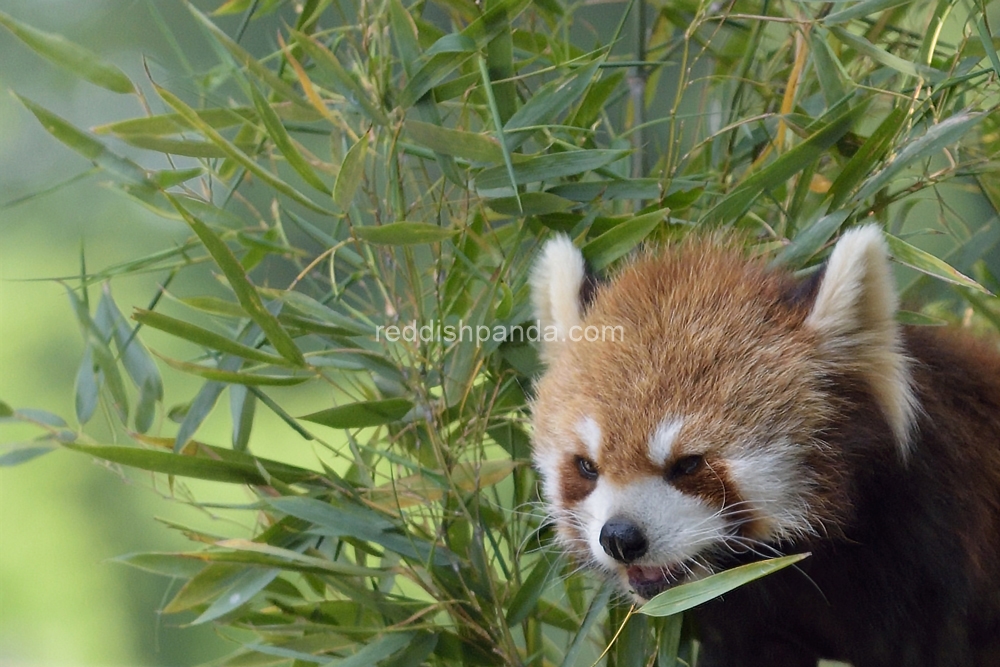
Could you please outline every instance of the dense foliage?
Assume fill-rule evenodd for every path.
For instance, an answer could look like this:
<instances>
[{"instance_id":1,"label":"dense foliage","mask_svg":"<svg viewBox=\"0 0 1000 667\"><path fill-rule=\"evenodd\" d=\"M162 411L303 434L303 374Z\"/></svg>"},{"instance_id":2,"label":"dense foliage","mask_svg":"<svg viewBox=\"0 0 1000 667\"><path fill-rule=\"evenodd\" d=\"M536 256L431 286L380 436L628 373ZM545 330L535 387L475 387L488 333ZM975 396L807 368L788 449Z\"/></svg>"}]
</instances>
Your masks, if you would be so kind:
<instances>
[{"instance_id":1,"label":"dense foliage","mask_svg":"<svg viewBox=\"0 0 1000 667\"><path fill-rule=\"evenodd\" d=\"M133 81L98 56L0 13L0 23L41 55L112 93L138 96L149 115L84 130L22 97L22 101L54 138L93 161L100 176L142 205L191 228L188 243L90 273L67 290L84 338L73 423L43 411L2 407L5 418L37 424L39 440L6 451L5 465L66 447L118 465L165 474L172 490L187 477L250 486L256 500L239 508L257 522L254 534L229 540L181 526L195 543L190 553L126 555L132 565L187 580L164 610L189 620L251 631L225 665L593 664L666 666L694 659L680 616L639 616L553 550L529 462L528 397L540 364L532 347L527 279L536 248L554 230L570 233L596 270L609 270L639 244L662 242L697 229L736 227L776 262L803 270L817 264L840 229L872 219L884 225L895 260L914 269L905 296L936 300L930 313L904 312L911 321L963 320L985 329L1000 326L996 276L1000 270L1000 66L985 4L887 0L831 3L782 1L615 3L598 8L549 0L382 0L228 0L210 17L191 9L220 60L178 86ZM288 447L309 448L315 465L301 467L259 456L251 445L255 421L266 410L287 424ZM127 317L101 284L138 272L156 272L164 288ZM204 380L184 405L165 405L161 365ZM202 442L198 429L221 400L231 414L231 444ZM193 294L172 291L174 278L209 265L219 278ZM151 329L190 343L188 358L171 358L147 346ZM99 415L115 425L116 441L97 441L86 426ZM249 52L241 43L257 29L274 44L271 52ZM328 397L329 408L303 415L297 405L318 391Z\"/></svg>"}]
</instances>

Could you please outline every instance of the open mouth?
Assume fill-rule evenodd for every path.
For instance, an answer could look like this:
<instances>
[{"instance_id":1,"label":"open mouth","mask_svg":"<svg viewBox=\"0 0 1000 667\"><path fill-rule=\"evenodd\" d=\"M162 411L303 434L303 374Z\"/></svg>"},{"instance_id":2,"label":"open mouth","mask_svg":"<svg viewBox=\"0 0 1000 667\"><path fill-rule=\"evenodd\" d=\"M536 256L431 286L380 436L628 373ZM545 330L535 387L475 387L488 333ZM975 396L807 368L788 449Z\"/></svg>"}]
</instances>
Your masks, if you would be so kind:
<instances>
[{"instance_id":1,"label":"open mouth","mask_svg":"<svg viewBox=\"0 0 1000 667\"><path fill-rule=\"evenodd\" d=\"M648 600L671 587L683 582L687 573L686 569L681 562L670 566L631 566L626 569L626 573L630 587L635 594L643 599Z\"/></svg>"}]
</instances>

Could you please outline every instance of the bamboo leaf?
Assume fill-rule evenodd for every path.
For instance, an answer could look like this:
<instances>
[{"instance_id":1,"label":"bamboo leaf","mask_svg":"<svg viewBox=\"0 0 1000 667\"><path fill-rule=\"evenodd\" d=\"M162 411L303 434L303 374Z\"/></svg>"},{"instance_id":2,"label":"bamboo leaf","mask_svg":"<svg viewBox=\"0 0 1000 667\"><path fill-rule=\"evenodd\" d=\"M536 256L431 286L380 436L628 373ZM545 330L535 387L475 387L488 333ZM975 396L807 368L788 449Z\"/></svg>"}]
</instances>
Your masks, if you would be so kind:
<instances>
[{"instance_id":1,"label":"bamboo leaf","mask_svg":"<svg viewBox=\"0 0 1000 667\"><path fill-rule=\"evenodd\" d=\"M775 188L819 158L822 153L845 135L868 106L864 104L857 104L845 112L835 117L806 140L783 154L765 168L748 177L731 193L724 198L704 215L703 221L709 224L718 224L726 222L734 222L743 215L760 194L767 190Z\"/></svg>"},{"instance_id":2,"label":"bamboo leaf","mask_svg":"<svg viewBox=\"0 0 1000 667\"><path fill-rule=\"evenodd\" d=\"M400 397L380 400L364 401L336 407L303 416L301 419L333 428L346 429L373 427L397 421L405 415L413 408L413 403Z\"/></svg>"},{"instance_id":3,"label":"bamboo leaf","mask_svg":"<svg viewBox=\"0 0 1000 667\"><path fill-rule=\"evenodd\" d=\"M822 21L826 26L845 23L854 19L865 17L878 12L907 3L910 0L863 0L863 1L839 11L830 13Z\"/></svg>"},{"instance_id":4,"label":"bamboo leaf","mask_svg":"<svg viewBox=\"0 0 1000 667\"><path fill-rule=\"evenodd\" d=\"M368 145L368 134L364 133L359 139L348 151L338 173L333 190L333 200L340 209L344 211L349 209L359 186L363 178Z\"/></svg>"},{"instance_id":5,"label":"bamboo leaf","mask_svg":"<svg viewBox=\"0 0 1000 667\"><path fill-rule=\"evenodd\" d=\"M331 190L322 180L297 148L285 128L281 120L268 102L252 83L250 89L254 105L271 139L292 168L312 187L327 195L331 195Z\"/></svg>"},{"instance_id":6,"label":"bamboo leaf","mask_svg":"<svg viewBox=\"0 0 1000 667\"><path fill-rule=\"evenodd\" d=\"M369 120L379 125L388 125L389 121L377 103L370 99L369 93L353 75L344 68L332 52L320 44L311 36L295 30L290 30L291 34L295 39L297 44L310 56L317 67L316 71L325 74L335 90L346 98L348 102L357 107Z\"/></svg>"},{"instance_id":7,"label":"bamboo leaf","mask_svg":"<svg viewBox=\"0 0 1000 667\"><path fill-rule=\"evenodd\" d=\"M907 112L903 107L897 107L888 115L851 158L831 185L830 190L830 209L837 209L845 202L851 190L856 187L867 175L871 174L876 165L889 151L902 128Z\"/></svg>"},{"instance_id":8,"label":"bamboo leaf","mask_svg":"<svg viewBox=\"0 0 1000 667\"><path fill-rule=\"evenodd\" d=\"M710 576L700 580L678 586L661 593L638 609L639 613L651 616L668 616L685 611L752 581L782 569L806 558L810 554L798 554L743 565Z\"/></svg>"},{"instance_id":9,"label":"bamboo leaf","mask_svg":"<svg viewBox=\"0 0 1000 667\"><path fill-rule=\"evenodd\" d=\"M230 338L187 322L164 315L158 312L141 309L136 309L133 315L133 319L142 324L165 332L177 337L193 342L204 347L258 362L277 365L290 365L286 359L243 344Z\"/></svg>"},{"instance_id":10,"label":"bamboo leaf","mask_svg":"<svg viewBox=\"0 0 1000 667\"><path fill-rule=\"evenodd\" d=\"M313 375L272 375L231 371L178 360L156 353L158 357L174 369L201 377L214 382L255 386L294 386L312 379Z\"/></svg>"},{"instance_id":11,"label":"bamboo leaf","mask_svg":"<svg viewBox=\"0 0 1000 667\"><path fill-rule=\"evenodd\" d=\"M356 236L370 243L381 245L409 245L431 243L436 243L447 239L457 234L459 230L440 227L431 223L401 221L377 226L354 227L353 231Z\"/></svg>"},{"instance_id":12,"label":"bamboo leaf","mask_svg":"<svg viewBox=\"0 0 1000 667\"><path fill-rule=\"evenodd\" d=\"M514 184L518 185L541 181L549 181L594 170L621 159L629 154L628 150L593 149L541 155L520 161L513 165L513 174ZM502 188L511 186L511 179L505 167L494 167L481 171L475 178L476 188L481 191ZM555 191L561 196L565 196L562 192Z\"/></svg>"},{"instance_id":13,"label":"bamboo leaf","mask_svg":"<svg viewBox=\"0 0 1000 667\"><path fill-rule=\"evenodd\" d=\"M947 77L947 73L928 66L910 62L874 45L863 37L857 36L838 26L832 24L828 30L842 43L873 59L880 64L907 75L922 78L934 83L938 83Z\"/></svg>"},{"instance_id":14,"label":"bamboo leaf","mask_svg":"<svg viewBox=\"0 0 1000 667\"><path fill-rule=\"evenodd\" d=\"M894 236L885 233L885 238L889 248L891 256L898 262L931 276L959 286L970 288L981 293L990 294L988 290L977 282L961 273L943 261L926 252L921 250Z\"/></svg>"},{"instance_id":15,"label":"bamboo leaf","mask_svg":"<svg viewBox=\"0 0 1000 667\"><path fill-rule=\"evenodd\" d=\"M887 166L864 182L857 193L850 199L854 202L861 202L874 194L885 186L902 170L915 161L934 154L959 140L973 127L984 119L987 114L967 111L951 116L929 128L924 135L905 143L903 147Z\"/></svg>"},{"instance_id":16,"label":"bamboo leaf","mask_svg":"<svg viewBox=\"0 0 1000 667\"><path fill-rule=\"evenodd\" d=\"M405 125L406 134L416 143L439 153L464 158L474 162L497 163L503 161L503 153L499 144L495 139L486 135L452 129L410 119Z\"/></svg>"},{"instance_id":17,"label":"bamboo leaf","mask_svg":"<svg viewBox=\"0 0 1000 667\"><path fill-rule=\"evenodd\" d=\"M600 271L632 250L654 230L663 223L668 215L667 211L657 210L620 223L587 243L581 250L589 266L596 271Z\"/></svg>"},{"instance_id":18,"label":"bamboo leaf","mask_svg":"<svg viewBox=\"0 0 1000 667\"><path fill-rule=\"evenodd\" d=\"M31 446L12 448L0 455L0 467L11 467L23 464L55 450L59 448L54 445L47 445L45 446Z\"/></svg>"},{"instance_id":19,"label":"bamboo leaf","mask_svg":"<svg viewBox=\"0 0 1000 667\"><path fill-rule=\"evenodd\" d=\"M135 163L110 151L102 143L58 116L39 106L27 98L15 94L16 98L31 112L51 135L95 164L108 172L121 178L125 183L145 188L151 187L146 171Z\"/></svg>"},{"instance_id":20,"label":"bamboo leaf","mask_svg":"<svg viewBox=\"0 0 1000 667\"><path fill-rule=\"evenodd\" d=\"M242 307L264 332L276 350L296 367L305 365L304 357L292 338L284 329L276 317L265 308L256 289L247 276L242 266L230 249L209 227L188 212L186 208L174 197L167 195L171 202L195 232L226 277Z\"/></svg>"},{"instance_id":21,"label":"bamboo leaf","mask_svg":"<svg viewBox=\"0 0 1000 667\"><path fill-rule=\"evenodd\" d=\"M157 92L164 101L209 140L217 146L231 159L245 168L260 180L291 199L316 212L330 214L328 210L320 206L264 168L222 135L215 129L200 119L194 110L168 91L158 86L154 86Z\"/></svg>"},{"instance_id":22,"label":"bamboo leaf","mask_svg":"<svg viewBox=\"0 0 1000 667\"><path fill-rule=\"evenodd\" d=\"M107 62L92 52L70 41L59 35L41 31L18 21L4 12L0 12L0 23L38 54L84 79L107 90L121 94L135 93L135 87L125 73L116 66Z\"/></svg>"},{"instance_id":23,"label":"bamboo leaf","mask_svg":"<svg viewBox=\"0 0 1000 667\"><path fill-rule=\"evenodd\" d=\"M820 250L837 232L852 213L848 210L838 210L833 213L824 216L801 232L774 258L772 265L798 268L802 266Z\"/></svg>"}]
</instances>

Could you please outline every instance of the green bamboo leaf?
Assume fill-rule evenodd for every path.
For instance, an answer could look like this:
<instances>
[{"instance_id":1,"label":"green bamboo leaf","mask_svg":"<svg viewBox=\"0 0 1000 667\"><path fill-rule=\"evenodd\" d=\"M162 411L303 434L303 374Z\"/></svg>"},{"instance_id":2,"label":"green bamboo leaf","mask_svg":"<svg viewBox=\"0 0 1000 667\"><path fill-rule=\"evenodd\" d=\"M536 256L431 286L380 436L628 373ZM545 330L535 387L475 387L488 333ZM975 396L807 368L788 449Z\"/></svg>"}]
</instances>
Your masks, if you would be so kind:
<instances>
[{"instance_id":1,"label":"green bamboo leaf","mask_svg":"<svg viewBox=\"0 0 1000 667\"><path fill-rule=\"evenodd\" d=\"M809 37L815 72L828 107L832 107L848 94L843 83L851 81L851 77L847 75L842 64L837 56L830 47L827 38L828 32L817 27L809 33Z\"/></svg>"},{"instance_id":2,"label":"green bamboo leaf","mask_svg":"<svg viewBox=\"0 0 1000 667\"><path fill-rule=\"evenodd\" d=\"M439 84L444 81L470 58L474 52L466 52L466 56L458 56L454 53L440 53L426 57L417 69L409 75L407 84L399 95L399 106L405 109L411 107ZM460 32L475 41L477 51L483 48L502 31L509 28L509 22L532 3L528 0L505 0L491 3L482 14ZM501 16L505 20L498 20Z\"/></svg>"},{"instance_id":3,"label":"green bamboo leaf","mask_svg":"<svg viewBox=\"0 0 1000 667\"><path fill-rule=\"evenodd\" d=\"M493 87L490 74L488 70L485 58L480 55L477 59L483 86L488 100L490 111L499 140L504 161L504 167L507 184L513 187L514 197L518 204L519 210L523 210L520 201L520 193L517 187L517 177L514 171L512 158L503 129L503 122L505 117L501 113Z\"/></svg>"},{"instance_id":4,"label":"green bamboo leaf","mask_svg":"<svg viewBox=\"0 0 1000 667\"><path fill-rule=\"evenodd\" d=\"M75 410L78 422L82 425L87 423L92 417L99 402L100 381L99 376L96 372L92 351L89 344L85 349L76 377L75 386Z\"/></svg>"},{"instance_id":5,"label":"green bamboo leaf","mask_svg":"<svg viewBox=\"0 0 1000 667\"><path fill-rule=\"evenodd\" d=\"M344 158L333 189L333 200L340 209L344 211L349 209L359 186L364 176L365 162L368 146L368 134L364 133L359 139L348 151Z\"/></svg>"},{"instance_id":6,"label":"green bamboo leaf","mask_svg":"<svg viewBox=\"0 0 1000 667\"><path fill-rule=\"evenodd\" d=\"M30 446L13 448L0 455L0 467L11 467L25 463L55 450L59 448L54 445L47 445L45 446Z\"/></svg>"},{"instance_id":7,"label":"green bamboo leaf","mask_svg":"<svg viewBox=\"0 0 1000 667\"><path fill-rule=\"evenodd\" d=\"M496 198L486 201L487 206L498 213L515 216L521 216L542 215L566 211L577 206L577 203L548 192L532 192L521 194L519 198L509 197Z\"/></svg>"},{"instance_id":8,"label":"green bamboo leaf","mask_svg":"<svg viewBox=\"0 0 1000 667\"><path fill-rule=\"evenodd\" d=\"M125 564L147 572L164 576L190 579L204 569L204 563L175 553L164 553L148 552L127 554L110 559L114 562Z\"/></svg>"},{"instance_id":9,"label":"green bamboo leaf","mask_svg":"<svg viewBox=\"0 0 1000 667\"><path fill-rule=\"evenodd\" d=\"M315 71L326 75L327 79L335 90L346 98L348 102L359 108L369 120L378 125L388 125L389 121L385 114L376 102L371 99L368 92L352 73L346 70L331 51L320 44L311 36L293 29L289 32L295 40L297 45L305 51L312 59L316 66Z\"/></svg>"},{"instance_id":10,"label":"green bamboo leaf","mask_svg":"<svg viewBox=\"0 0 1000 667\"><path fill-rule=\"evenodd\" d=\"M708 224L719 224L727 222L734 222L742 216L761 193L775 188L819 158L821 154L844 136L867 109L867 104L856 105L835 117L806 140L786 152L766 167L748 177L732 192L724 198L703 216L703 221Z\"/></svg>"},{"instance_id":11,"label":"green bamboo leaf","mask_svg":"<svg viewBox=\"0 0 1000 667\"><path fill-rule=\"evenodd\" d=\"M129 409L128 395L118 367L118 361L109 346L112 335L113 322L107 309L98 309L94 316L98 318L104 317L104 321L91 318L86 305L77 296L74 291L67 286L66 291L83 334L95 362L101 373L112 399L112 406L121 423L127 424Z\"/></svg>"},{"instance_id":12,"label":"green bamboo leaf","mask_svg":"<svg viewBox=\"0 0 1000 667\"><path fill-rule=\"evenodd\" d=\"M213 563L206 566L181 587L171 601L164 607L163 612L168 614L177 613L188 610L197 606L207 604L220 597L236 580L241 574L245 573L248 569L229 564L217 564Z\"/></svg>"},{"instance_id":13,"label":"green bamboo leaf","mask_svg":"<svg viewBox=\"0 0 1000 667\"><path fill-rule=\"evenodd\" d=\"M864 182L857 193L850 199L854 202L861 202L874 194L885 186L903 169L915 161L929 156L960 140L969 130L984 119L987 113L965 111L954 115L932 126L921 136L911 141L907 141L892 161L879 172Z\"/></svg>"},{"instance_id":14,"label":"green bamboo leaf","mask_svg":"<svg viewBox=\"0 0 1000 667\"><path fill-rule=\"evenodd\" d=\"M863 1L849 7L836 12L832 12L823 19L822 23L828 26L845 23L854 19L868 16L872 14L904 4L908 4L909 0L863 0Z\"/></svg>"},{"instance_id":15,"label":"green bamboo leaf","mask_svg":"<svg viewBox=\"0 0 1000 667\"><path fill-rule=\"evenodd\" d=\"M341 576L385 576L385 570L359 566L355 564L304 555L293 550L244 539L229 539L216 543L218 547L233 550L238 553L196 552L187 555L196 559L209 559L215 562L242 563L266 566L272 566L319 574L333 574Z\"/></svg>"},{"instance_id":16,"label":"green bamboo leaf","mask_svg":"<svg viewBox=\"0 0 1000 667\"><path fill-rule=\"evenodd\" d=\"M288 163L309 185L327 195L331 195L331 191L300 152L288 134L280 118L254 84L250 84L250 90L254 104L269 136Z\"/></svg>"},{"instance_id":17,"label":"green bamboo leaf","mask_svg":"<svg viewBox=\"0 0 1000 667\"><path fill-rule=\"evenodd\" d=\"M333 428L348 429L372 427L390 423L399 420L413 408L413 402L402 398L391 398L381 400L363 401L327 409L301 417L301 419Z\"/></svg>"},{"instance_id":18,"label":"green bamboo leaf","mask_svg":"<svg viewBox=\"0 0 1000 667\"><path fill-rule=\"evenodd\" d=\"M230 338L195 325L157 312L136 308L133 314L133 319L142 324L165 332L177 337L193 342L204 347L258 362L282 366L289 365L286 359L240 343Z\"/></svg>"},{"instance_id":19,"label":"green bamboo leaf","mask_svg":"<svg viewBox=\"0 0 1000 667\"><path fill-rule=\"evenodd\" d=\"M621 223L587 243L581 250L589 265L594 271L599 271L606 267L632 250L654 230L666 221L669 211L657 210Z\"/></svg>"},{"instance_id":20,"label":"green bamboo leaf","mask_svg":"<svg viewBox=\"0 0 1000 667\"><path fill-rule=\"evenodd\" d=\"M897 107L888 115L851 158L834 181L830 188L830 209L837 209L846 201L849 194L865 177L872 173L876 165L888 152L893 145L893 141L903 128L907 112L904 107Z\"/></svg>"},{"instance_id":21,"label":"green bamboo leaf","mask_svg":"<svg viewBox=\"0 0 1000 667\"><path fill-rule=\"evenodd\" d=\"M898 262L926 274L956 285L969 288L985 294L991 294L987 289L974 280L961 273L942 260L909 244L895 236L885 234L885 238L889 248L891 256Z\"/></svg>"},{"instance_id":22,"label":"green bamboo leaf","mask_svg":"<svg viewBox=\"0 0 1000 667\"><path fill-rule=\"evenodd\" d=\"M803 266L811 258L834 236L851 214L850 210L839 210L824 216L797 235L772 261L772 266L785 266L796 268Z\"/></svg>"},{"instance_id":23,"label":"green bamboo leaf","mask_svg":"<svg viewBox=\"0 0 1000 667\"><path fill-rule=\"evenodd\" d=\"M319 213L330 214L331 212L317 204L300 192L264 168L213 128L198 117L194 110L168 91L158 86L153 86L164 101L209 140L225 152L228 157L247 169L250 173L279 192L306 207Z\"/></svg>"},{"instance_id":24,"label":"green bamboo leaf","mask_svg":"<svg viewBox=\"0 0 1000 667\"><path fill-rule=\"evenodd\" d=\"M98 135L113 134L127 141L129 136L136 135L151 137L160 137L178 134L196 129L187 122L184 117L176 113L164 114L128 119L93 127L92 131ZM201 121L216 129L223 129L256 121L257 117L253 110L248 107L235 107L231 108L207 108L194 111Z\"/></svg>"},{"instance_id":25,"label":"green bamboo leaf","mask_svg":"<svg viewBox=\"0 0 1000 667\"><path fill-rule=\"evenodd\" d=\"M984 49L998 78L1000 78L1000 58L994 45L992 37L988 26L986 22L985 5L983 6L984 12L979 18L976 23L978 33Z\"/></svg>"},{"instance_id":26,"label":"green bamboo leaf","mask_svg":"<svg viewBox=\"0 0 1000 667\"><path fill-rule=\"evenodd\" d=\"M440 242L457 234L460 230L440 227L431 223L401 221L378 226L353 227L353 231L357 237L370 243L382 245L408 245Z\"/></svg>"},{"instance_id":27,"label":"green bamboo leaf","mask_svg":"<svg viewBox=\"0 0 1000 667\"><path fill-rule=\"evenodd\" d=\"M532 613L536 606L538 601L550 582L559 577L562 570L566 564L565 558L561 556L553 558L548 557L548 553L542 553L541 557L524 580L508 605L506 616L507 621L510 626L515 626L519 624Z\"/></svg>"},{"instance_id":28,"label":"green bamboo leaf","mask_svg":"<svg viewBox=\"0 0 1000 667\"><path fill-rule=\"evenodd\" d=\"M621 199L658 200L663 194L663 185L659 179L624 179L622 180L608 180L586 181L562 184L549 188L548 192L576 202L591 202L599 198L605 200Z\"/></svg>"},{"instance_id":29,"label":"green bamboo leaf","mask_svg":"<svg viewBox=\"0 0 1000 667\"><path fill-rule=\"evenodd\" d=\"M625 157L631 152L627 150L593 149L541 155L520 161L513 165L513 178L516 185L541 181L547 181L598 169ZM504 167L495 167L484 170L477 175L475 181L477 189L481 191L502 188L511 186L511 178ZM567 195L553 189L556 194L563 196Z\"/></svg>"},{"instance_id":30,"label":"green bamboo leaf","mask_svg":"<svg viewBox=\"0 0 1000 667\"><path fill-rule=\"evenodd\" d=\"M151 187L146 171L135 163L110 151L102 143L58 116L39 106L25 97L15 94L16 98L33 114L47 131L60 141L106 171L121 178L124 182L141 187Z\"/></svg>"},{"instance_id":31,"label":"green bamboo leaf","mask_svg":"<svg viewBox=\"0 0 1000 667\"><path fill-rule=\"evenodd\" d=\"M191 625L196 625L217 619L243 606L275 579L281 572L281 568L252 568L243 571L235 577L235 581L212 602L207 609L191 622Z\"/></svg>"},{"instance_id":32,"label":"green bamboo leaf","mask_svg":"<svg viewBox=\"0 0 1000 667\"><path fill-rule=\"evenodd\" d=\"M591 632L608 605L613 589L611 582L606 582L592 600L583 622L575 632L571 643L564 656L561 667L574 667L579 664L578 657L586 645Z\"/></svg>"},{"instance_id":33,"label":"green bamboo leaf","mask_svg":"<svg viewBox=\"0 0 1000 667\"><path fill-rule=\"evenodd\" d=\"M136 447L100 445L88 445L69 443L65 447L96 458L147 471L211 481L256 485L269 484L262 471L269 476L286 483L294 483L309 480L317 474L301 468L227 449L199 445L193 456ZM164 444L169 446L169 440L164 440ZM199 453L202 448L207 454Z\"/></svg>"},{"instance_id":34,"label":"green bamboo leaf","mask_svg":"<svg viewBox=\"0 0 1000 667\"><path fill-rule=\"evenodd\" d=\"M142 424L137 419L136 430L141 433L147 431L152 422L147 421L153 408L149 402L157 403L163 399L163 386L159 371L149 352L135 334L113 300L109 286L105 284L102 291L102 297L97 309L107 311L107 319L112 323L112 337L118 350L119 358L134 386L140 390L140 402L137 406L141 405L144 413Z\"/></svg>"},{"instance_id":35,"label":"green bamboo leaf","mask_svg":"<svg viewBox=\"0 0 1000 667\"><path fill-rule=\"evenodd\" d=\"M228 51L238 64L246 69L269 86L281 98L287 100L304 109L306 113L315 114L316 110L311 105L277 74L268 68L264 63L242 47L216 26L213 22L190 3L186 3L191 12L223 47Z\"/></svg>"},{"instance_id":36,"label":"green bamboo leaf","mask_svg":"<svg viewBox=\"0 0 1000 667\"><path fill-rule=\"evenodd\" d=\"M292 375L271 375L231 371L173 359L157 352L156 356L173 368L180 371L198 376L216 382L254 386L293 386L307 381L313 378L312 374Z\"/></svg>"},{"instance_id":37,"label":"green bamboo leaf","mask_svg":"<svg viewBox=\"0 0 1000 667\"><path fill-rule=\"evenodd\" d=\"M232 434L233 450L243 452L247 450L255 416L257 399L246 385L233 385L229 388L231 421L233 425Z\"/></svg>"},{"instance_id":38,"label":"green bamboo leaf","mask_svg":"<svg viewBox=\"0 0 1000 667\"><path fill-rule=\"evenodd\" d=\"M126 143L135 147L167 154L206 159L227 157L227 153L222 149L214 144L206 141L169 139L154 135L134 134L126 134L121 137ZM251 148L248 146L242 146L241 149Z\"/></svg>"},{"instance_id":39,"label":"green bamboo leaf","mask_svg":"<svg viewBox=\"0 0 1000 667\"><path fill-rule=\"evenodd\" d=\"M498 142L487 135L456 130L414 120L405 122L406 134L416 143L439 153L467 159L473 162L498 163L503 161L503 152Z\"/></svg>"},{"instance_id":40,"label":"green bamboo leaf","mask_svg":"<svg viewBox=\"0 0 1000 667\"><path fill-rule=\"evenodd\" d=\"M838 26L832 24L828 30L842 43L871 58L880 64L904 74L925 79L936 84L947 77L947 73L928 66L907 61L876 46L863 37L857 36Z\"/></svg>"},{"instance_id":41,"label":"green bamboo leaf","mask_svg":"<svg viewBox=\"0 0 1000 667\"><path fill-rule=\"evenodd\" d=\"M690 583L680 585L661 593L638 609L639 613L651 616L668 616L685 611L752 581L789 566L807 557L807 553L765 560L736 567Z\"/></svg>"},{"instance_id":42,"label":"green bamboo leaf","mask_svg":"<svg viewBox=\"0 0 1000 667\"><path fill-rule=\"evenodd\" d=\"M15 411L6 402L0 401L0 419L13 417L15 415Z\"/></svg>"},{"instance_id":43,"label":"green bamboo leaf","mask_svg":"<svg viewBox=\"0 0 1000 667\"><path fill-rule=\"evenodd\" d=\"M198 297L178 298L179 302L195 310L213 315L234 318L249 318L248 314L239 304L229 300L210 296L202 296Z\"/></svg>"},{"instance_id":44,"label":"green bamboo leaf","mask_svg":"<svg viewBox=\"0 0 1000 667\"><path fill-rule=\"evenodd\" d=\"M917 312L902 310L898 310L895 316L895 320L900 323L905 325L922 326L947 326L949 323L945 320ZM968 298L969 294L963 294Z\"/></svg>"},{"instance_id":45,"label":"green bamboo leaf","mask_svg":"<svg viewBox=\"0 0 1000 667\"><path fill-rule=\"evenodd\" d=\"M136 92L134 86L125 73L116 66L105 61L92 52L74 43L70 42L60 35L41 31L18 21L5 13L0 12L0 23L38 54L90 82L113 92L124 94Z\"/></svg>"},{"instance_id":46,"label":"green bamboo leaf","mask_svg":"<svg viewBox=\"0 0 1000 667\"><path fill-rule=\"evenodd\" d=\"M176 197L167 194L168 198L195 232L226 277L241 306L263 331L277 351L296 366L303 366L305 362L301 352L291 337L284 329L276 317L265 308L255 287L250 281L242 266L227 245L206 225L188 212Z\"/></svg>"},{"instance_id":47,"label":"green bamboo leaf","mask_svg":"<svg viewBox=\"0 0 1000 667\"><path fill-rule=\"evenodd\" d=\"M549 124L568 110L593 82L602 61L597 61L579 70L572 76L555 80L535 91L524 105L513 114L503 127L505 139L508 149L512 151L524 143L538 126Z\"/></svg>"},{"instance_id":48,"label":"green bamboo leaf","mask_svg":"<svg viewBox=\"0 0 1000 667\"><path fill-rule=\"evenodd\" d=\"M387 634L378 639L368 642L361 650L346 658L332 663L331 667L369 667L377 664L409 646L418 633L410 631Z\"/></svg>"}]
</instances>

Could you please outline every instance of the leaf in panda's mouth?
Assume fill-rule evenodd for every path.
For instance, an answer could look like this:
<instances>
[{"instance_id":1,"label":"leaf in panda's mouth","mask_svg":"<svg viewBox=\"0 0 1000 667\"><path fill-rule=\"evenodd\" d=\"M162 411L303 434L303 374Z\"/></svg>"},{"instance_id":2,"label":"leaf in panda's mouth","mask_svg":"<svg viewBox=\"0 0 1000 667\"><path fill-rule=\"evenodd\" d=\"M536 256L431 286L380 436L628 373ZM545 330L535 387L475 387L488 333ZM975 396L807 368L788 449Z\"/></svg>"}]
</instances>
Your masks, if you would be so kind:
<instances>
[{"instance_id":1,"label":"leaf in panda's mouth","mask_svg":"<svg viewBox=\"0 0 1000 667\"><path fill-rule=\"evenodd\" d=\"M632 570L644 570L636 573L639 586L648 591L656 590L658 594L637 610L641 613L652 616L668 616L685 611L747 583L793 564L807 557L809 553L794 555L760 561L729 569L699 580L669 588L670 583L666 581L671 570L659 568L629 568L629 580L633 587ZM652 575L654 570L660 573L660 580L652 579L647 580L638 575ZM646 597L640 588L636 587L637 594ZM660 589L655 588L657 583L661 584Z\"/></svg>"},{"instance_id":2,"label":"leaf in panda's mouth","mask_svg":"<svg viewBox=\"0 0 1000 667\"><path fill-rule=\"evenodd\" d=\"M671 566L632 566L625 569L630 588L639 596L648 600L669 588L678 584L684 580L687 570L682 562Z\"/></svg>"}]
</instances>

